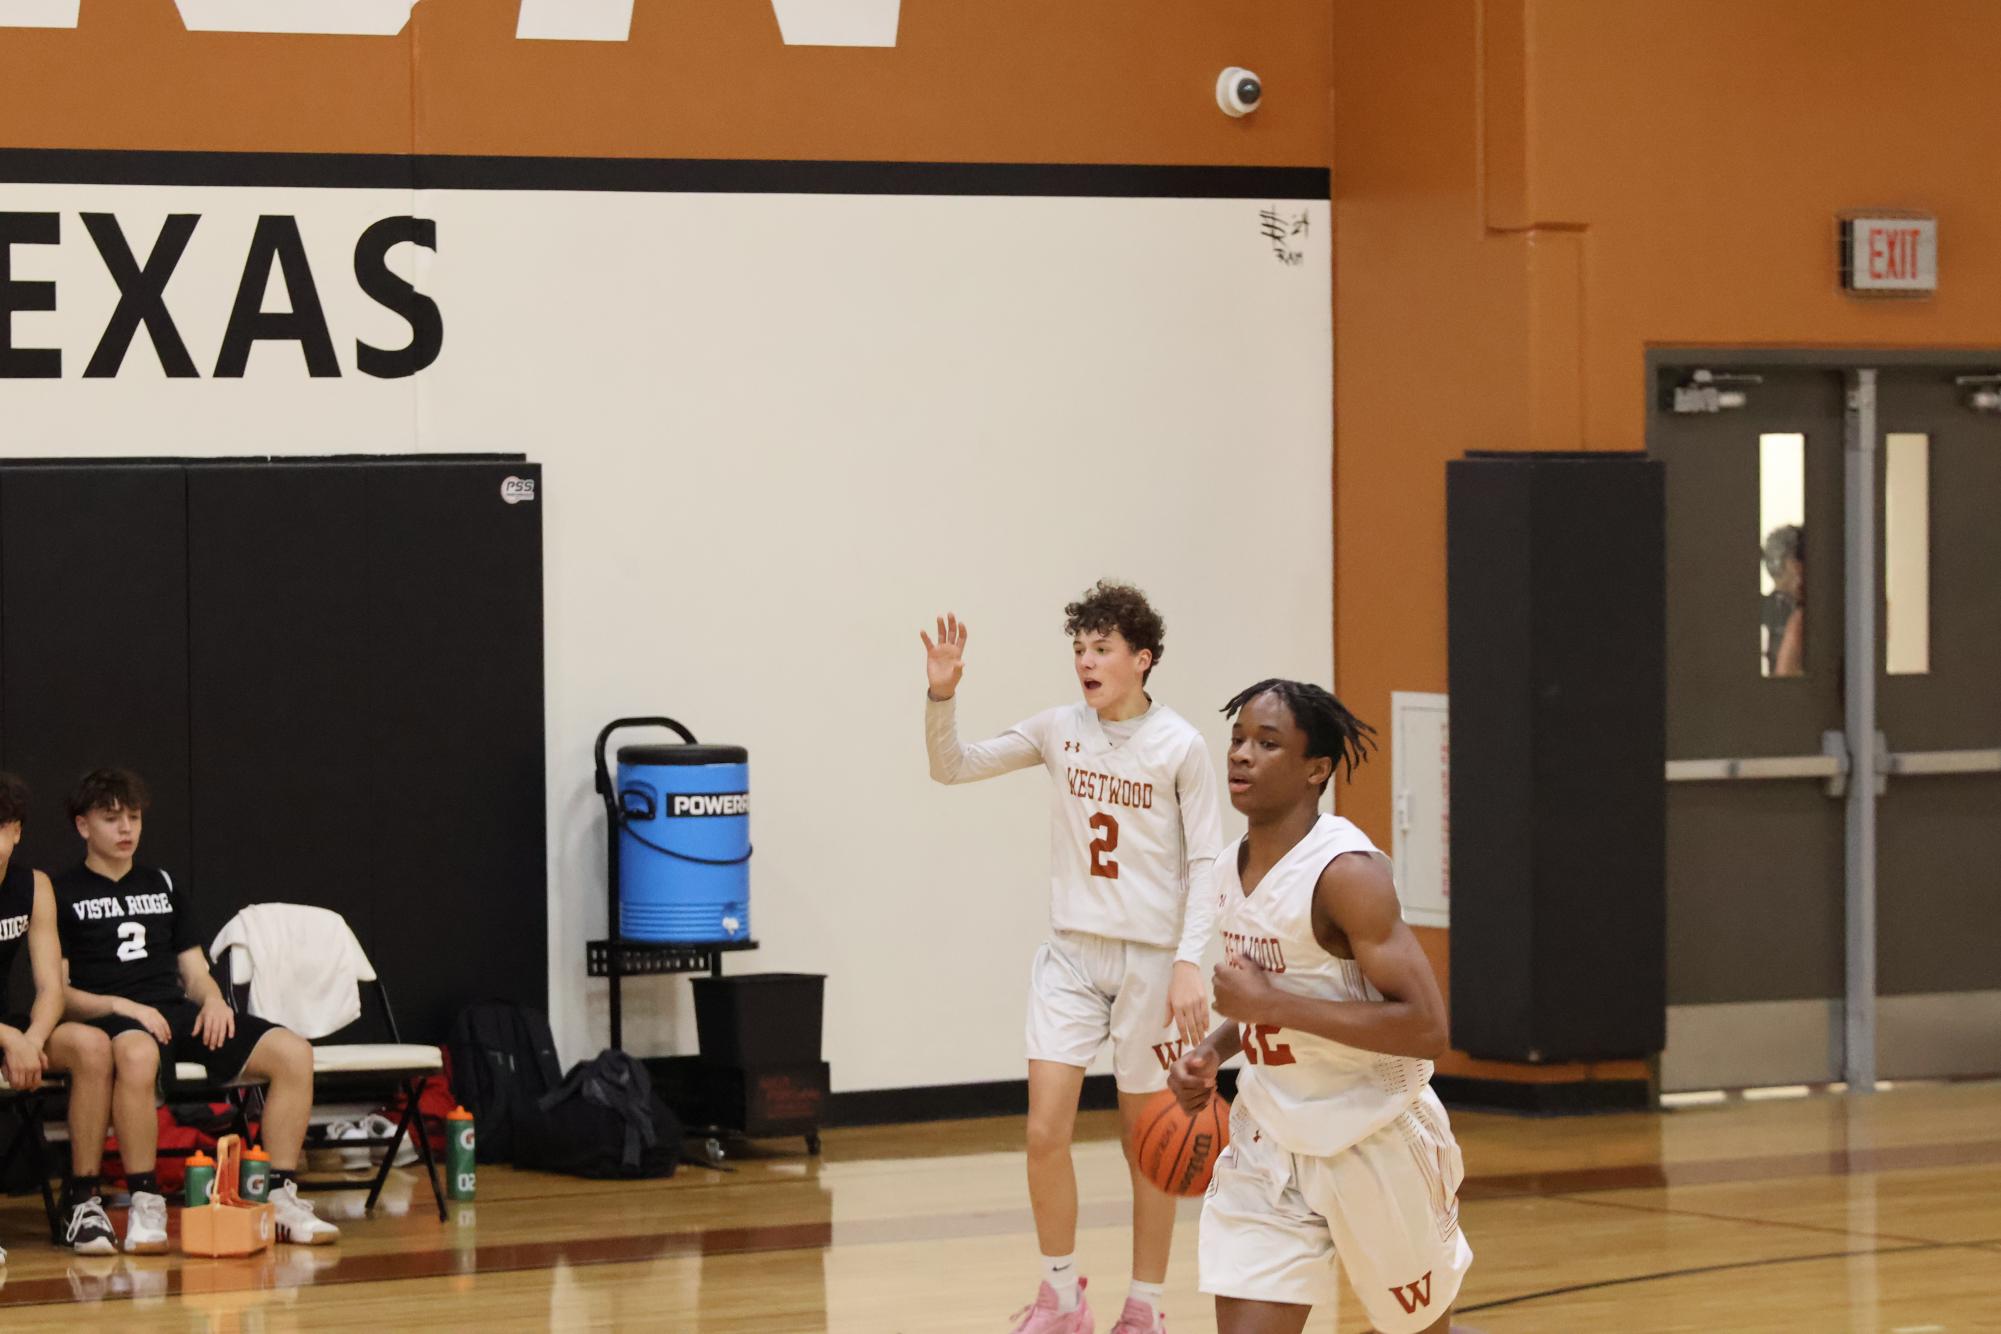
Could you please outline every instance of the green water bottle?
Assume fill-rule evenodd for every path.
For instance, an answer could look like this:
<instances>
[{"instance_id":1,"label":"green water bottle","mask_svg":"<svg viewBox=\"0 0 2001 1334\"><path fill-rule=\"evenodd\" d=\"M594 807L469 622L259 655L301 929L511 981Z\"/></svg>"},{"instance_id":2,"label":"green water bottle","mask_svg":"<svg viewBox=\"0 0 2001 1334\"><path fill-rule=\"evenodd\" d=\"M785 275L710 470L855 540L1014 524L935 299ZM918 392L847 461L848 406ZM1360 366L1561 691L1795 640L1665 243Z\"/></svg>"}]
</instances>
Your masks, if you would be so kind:
<instances>
[{"instance_id":1,"label":"green water bottle","mask_svg":"<svg viewBox=\"0 0 2001 1334\"><path fill-rule=\"evenodd\" d=\"M216 1164L208 1155L198 1150L187 1159L185 1166L184 1200L187 1207L202 1207L212 1203L216 1177Z\"/></svg>"},{"instance_id":2,"label":"green water bottle","mask_svg":"<svg viewBox=\"0 0 2001 1334\"><path fill-rule=\"evenodd\" d=\"M475 1127L473 1114L462 1106L456 1108L446 1116L448 1134L447 1157L448 1178L447 1197L455 1201L471 1201L475 1198L476 1178Z\"/></svg>"},{"instance_id":3,"label":"green water bottle","mask_svg":"<svg viewBox=\"0 0 2001 1334\"><path fill-rule=\"evenodd\" d=\"M246 1203L261 1203L267 1201L269 1193L270 1158L262 1148L251 1148L243 1154L239 1178L239 1194Z\"/></svg>"}]
</instances>

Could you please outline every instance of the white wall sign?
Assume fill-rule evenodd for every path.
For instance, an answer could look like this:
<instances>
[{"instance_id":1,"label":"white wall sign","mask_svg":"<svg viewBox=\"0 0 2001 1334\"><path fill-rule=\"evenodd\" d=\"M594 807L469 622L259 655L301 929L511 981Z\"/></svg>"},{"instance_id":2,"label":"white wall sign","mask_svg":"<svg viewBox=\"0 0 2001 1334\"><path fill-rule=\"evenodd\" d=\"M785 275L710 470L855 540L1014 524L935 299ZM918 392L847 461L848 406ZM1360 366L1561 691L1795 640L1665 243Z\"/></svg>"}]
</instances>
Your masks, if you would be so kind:
<instances>
[{"instance_id":1,"label":"white wall sign","mask_svg":"<svg viewBox=\"0 0 2001 1334\"><path fill-rule=\"evenodd\" d=\"M416 0L174 0L188 32L211 32L394 36L403 33ZM785 45L896 47L901 0L770 0ZM518 39L623 42L629 40L634 0L519 0L515 34ZM0 27L77 28L82 0L0 0ZM93 0L110 11L110 0Z\"/></svg>"},{"instance_id":2,"label":"white wall sign","mask_svg":"<svg viewBox=\"0 0 2001 1334\"><path fill-rule=\"evenodd\" d=\"M1405 920L1412 925L1444 927L1449 925L1450 872L1449 867L1449 750L1448 695L1431 693L1392 692L1393 857Z\"/></svg>"},{"instance_id":3,"label":"white wall sign","mask_svg":"<svg viewBox=\"0 0 2001 1334\"><path fill-rule=\"evenodd\" d=\"M1854 215L1841 218L1841 256L1843 287L1862 294L1921 295L1937 291L1937 221L1924 215L1883 215Z\"/></svg>"},{"instance_id":4,"label":"white wall sign","mask_svg":"<svg viewBox=\"0 0 2001 1334\"><path fill-rule=\"evenodd\" d=\"M629 39L633 7L632 0L522 0L518 14L516 36L520 39L623 42Z\"/></svg>"}]
</instances>

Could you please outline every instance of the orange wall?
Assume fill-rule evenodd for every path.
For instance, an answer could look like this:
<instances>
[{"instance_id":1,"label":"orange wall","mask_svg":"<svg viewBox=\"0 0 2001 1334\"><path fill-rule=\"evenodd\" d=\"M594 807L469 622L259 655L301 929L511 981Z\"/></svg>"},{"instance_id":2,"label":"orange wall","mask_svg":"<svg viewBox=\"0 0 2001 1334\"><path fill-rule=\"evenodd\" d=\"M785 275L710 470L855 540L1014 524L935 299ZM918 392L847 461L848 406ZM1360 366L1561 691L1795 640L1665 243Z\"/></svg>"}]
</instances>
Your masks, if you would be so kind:
<instances>
[{"instance_id":1,"label":"orange wall","mask_svg":"<svg viewBox=\"0 0 2001 1334\"><path fill-rule=\"evenodd\" d=\"M1363 717L1386 723L1392 690L1447 690L1443 463L1470 448L1641 448L1645 440L1644 350L1663 345L2001 346L2001 86L1988 66L2001 41L2001 4L1981 0L1500 0L1335 0L1336 418L1336 657L1339 692ZM1940 218L1941 294L1923 302L1861 302L1840 293L1835 269L1835 214L1858 207L1920 208ZM1390 823L1389 765L1370 766L1341 797L1343 812L1380 831Z\"/></svg>"},{"instance_id":2,"label":"orange wall","mask_svg":"<svg viewBox=\"0 0 2001 1334\"><path fill-rule=\"evenodd\" d=\"M1325 166L1329 156L1330 15L1324 0L1276 0L1253 6L1176 6L1170 15L1154 0L1016 0L1004 5L904 0L895 48L785 47L768 0L643 0L625 43L516 40L517 0L429 0L397 38L187 32L167 0L84 0L76 30L0 29L0 146L640 157ZM1263 74L1269 94L1256 116L1232 121L1214 105L1216 74L1235 63Z\"/></svg>"}]
</instances>

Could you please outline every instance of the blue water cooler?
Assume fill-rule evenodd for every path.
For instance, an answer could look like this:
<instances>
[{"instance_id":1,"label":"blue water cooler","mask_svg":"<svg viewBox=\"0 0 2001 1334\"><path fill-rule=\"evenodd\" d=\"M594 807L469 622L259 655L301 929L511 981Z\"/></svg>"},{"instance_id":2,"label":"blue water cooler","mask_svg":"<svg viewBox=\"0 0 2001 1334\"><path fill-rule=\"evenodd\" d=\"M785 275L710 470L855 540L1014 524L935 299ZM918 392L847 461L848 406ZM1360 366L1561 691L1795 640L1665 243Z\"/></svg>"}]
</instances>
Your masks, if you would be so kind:
<instances>
[{"instance_id":1,"label":"blue water cooler","mask_svg":"<svg viewBox=\"0 0 2001 1334\"><path fill-rule=\"evenodd\" d=\"M675 944L726 944L750 939L748 751L738 746L697 744L691 734L670 720L647 720L668 724L686 739L684 744L626 745L616 750L617 776L609 804L616 816L617 935L627 941Z\"/></svg>"}]
</instances>

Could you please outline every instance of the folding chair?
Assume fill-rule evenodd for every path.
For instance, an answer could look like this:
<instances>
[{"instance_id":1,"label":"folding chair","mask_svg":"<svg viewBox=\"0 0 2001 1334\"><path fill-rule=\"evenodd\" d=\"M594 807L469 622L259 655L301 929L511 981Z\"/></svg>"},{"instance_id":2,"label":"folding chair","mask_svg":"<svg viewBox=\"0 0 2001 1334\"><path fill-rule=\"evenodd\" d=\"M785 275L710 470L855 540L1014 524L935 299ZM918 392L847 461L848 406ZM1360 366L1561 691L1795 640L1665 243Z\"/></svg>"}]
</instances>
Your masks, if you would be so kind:
<instances>
[{"instance_id":1,"label":"folding chair","mask_svg":"<svg viewBox=\"0 0 2001 1334\"><path fill-rule=\"evenodd\" d=\"M268 903L245 907L218 935L213 949L234 1008L289 1027L314 1044L316 1102L332 1094L353 1097L396 1093L403 1095L403 1112L390 1136L340 1140L342 1147L383 1147L383 1161L369 1189L365 1209L373 1211L403 1140L416 1120L414 1143L430 1184L440 1221L447 1217L437 1166L418 1104L425 1086L444 1072L443 1053L433 1045L403 1043L385 987L344 918L332 910L296 904ZM319 1025L303 1019L297 996L289 993L296 980L313 974L307 950L331 950L349 960L349 979L360 994L372 993L390 1043L328 1043L323 1040L345 1029L352 1019L324 1031L306 1031ZM344 1183L300 1181L301 1189L352 1189Z\"/></svg>"},{"instance_id":2,"label":"folding chair","mask_svg":"<svg viewBox=\"0 0 2001 1334\"><path fill-rule=\"evenodd\" d=\"M24 1152L37 1179L52 1240L58 1240L60 1225L59 1211L50 1183L53 1174L51 1156L43 1128L44 1106L47 1095L62 1088L61 1075L45 1075L42 1088L34 1091L14 1090L0 1073L0 1107L14 1114L18 1124L0 1161L0 1180L4 1180Z\"/></svg>"}]
</instances>

